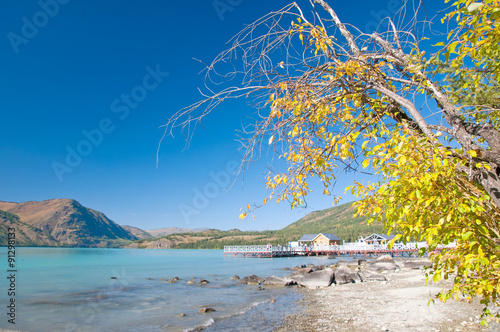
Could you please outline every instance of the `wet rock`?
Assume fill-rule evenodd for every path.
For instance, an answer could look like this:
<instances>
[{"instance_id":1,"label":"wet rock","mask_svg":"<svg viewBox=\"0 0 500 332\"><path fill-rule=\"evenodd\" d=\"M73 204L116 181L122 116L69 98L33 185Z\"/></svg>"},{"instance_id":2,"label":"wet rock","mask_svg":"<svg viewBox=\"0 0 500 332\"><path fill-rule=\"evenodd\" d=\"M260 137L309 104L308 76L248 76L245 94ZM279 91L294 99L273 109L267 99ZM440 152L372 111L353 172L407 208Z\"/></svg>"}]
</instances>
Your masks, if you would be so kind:
<instances>
[{"instance_id":1,"label":"wet rock","mask_svg":"<svg viewBox=\"0 0 500 332\"><path fill-rule=\"evenodd\" d=\"M197 311L200 313L204 313L213 312L217 311L215 309L208 307L204 307L206 308L202 308Z\"/></svg>"},{"instance_id":2,"label":"wet rock","mask_svg":"<svg viewBox=\"0 0 500 332\"><path fill-rule=\"evenodd\" d=\"M184 317L187 315L184 313L180 313L180 314L176 316L180 317Z\"/></svg>"},{"instance_id":3,"label":"wet rock","mask_svg":"<svg viewBox=\"0 0 500 332\"><path fill-rule=\"evenodd\" d=\"M175 277L167 281L169 283L175 283L180 279L177 277Z\"/></svg>"},{"instance_id":4,"label":"wet rock","mask_svg":"<svg viewBox=\"0 0 500 332\"><path fill-rule=\"evenodd\" d=\"M283 278L286 280L296 281L300 279L306 275L313 272L314 271L310 268L302 268L290 274Z\"/></svg>"},{"instance_id":5,"label":"wet rock","mask_svg":"<svg viewBox=\"0 0 500 332\"><path fill-rule=\"evenodd\" d=\"M268 286L288 286L296 284L293 280L287 280L279 277L273 276L269 276L271 277L267 277L263 283L263 285Z\"/></svg>"},{"instance_id":6,"label":"wet rock","mask_svg":"<svg viewBox=\"0 0 500 332\"><path fill-rule=\"evenodd\" d=\"M290 268L287 269L290 270L291 270L295 271L306 268L308 267L304 264L303 265L297 266Z\"/></svg>"},{"instance_id":7,"label":"wet rock","mask_svg":"<svg viewBox=\"0 0 500 332\"><path fill-rule=\"evenodd\" d=\"M334 272L335 284L345 284L350 283L363 282L357 272L354 271L348 267L344 266L337 268Z\"/></svg>"},{"instance_id":8,"label":"wet rock","mask_svg":"<svg viewBox=\"0 0 500 332\"><path fill-rule=\"evenodd\" d=\"M200 284L207 284L210 282L204 279L201 279L200 282Z\"/></svg>"},{"instance_id":9,"label":"wet rock","mask_svg":"<svg viewBox=\"0 0 500 332\"><path fill-rule=\"evenodd\" d=\"M192 280L190 280L186 282L188 283L186 284L195 284L196 282Z\"/></svg>"},{"instance_id":10,"label":"wet rock","mask_svg":"<svg viewBox=\"0 0 500 332\"><path fill-rule=\"evenodd\" d=\"M109 279L113 279L114 280L118 278L116 277L112 277Z\"/></svg>"},{"instance_id":11,"label":"wet rock","mask_svg":"<svg viewBox=\"0 0 500 332\"><path fill-rule=\"evenodd\" d=\"M229 278L231 280L240 280L240 277L237 275L234 276Z\"/></svg>"},{"instance_id":12,"label":"wet rock","mask_svg":"<svg viewBox=\"0 0 500 332\"><path fill-rule=\"evenodd\" d=\"M241 279L240 283L244 284L253 285L260 285L265 280L255 275L250 275L252 276L243 277L245 278Z\"/></svg>"}]
</instances>

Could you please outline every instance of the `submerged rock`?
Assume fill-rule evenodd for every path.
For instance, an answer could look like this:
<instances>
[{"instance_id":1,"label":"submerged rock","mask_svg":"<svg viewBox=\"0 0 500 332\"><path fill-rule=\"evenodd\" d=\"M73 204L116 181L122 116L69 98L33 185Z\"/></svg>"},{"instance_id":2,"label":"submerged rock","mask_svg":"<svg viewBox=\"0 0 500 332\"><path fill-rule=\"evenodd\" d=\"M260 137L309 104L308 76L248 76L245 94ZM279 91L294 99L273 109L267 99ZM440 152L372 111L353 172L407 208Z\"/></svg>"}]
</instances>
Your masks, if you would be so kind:
<instances>
[{"instance_id":1,"label":"submerged rock","mask_svg":"<svg viewBox=\"0 0 500 332\"><path fill-rule=\"evenodd\" d=\"M186 282L188 283L186 284L195 284L196 282L192 280L190 280Z\"/></svg>"},{"instance_id":2,"label":"submerged rock","mask_svg":"<svg viewBox=\"0 0 500 332\"><path fill-rule=\"evenodd\" d=\"M293 270L295 271L306 268L307 267L304 263L303 265L297 266L290 268L286 268L286 270Z\"/></svg>"},{"instance_id":3,"label":"submerged rock","mask_svg":"<svg viewBox=\"0 0 500 332\"><path fill-rule=\"evenodd\" d=\"M208 307L204 307L206 308L202 308L197 311L200 313L215 312L216 310L212 308Z\"/></svg>"},{"instance_id":4,"label":"submerged rock","mask_svg":"<svg viewBox=\"0 0 500 332\"><path fill-rule=\"evenodd\" d=\"M234 276L229 278L229 279L234 280L238 280L241 278L237 275Z\"/></svg>"}]
</instances>

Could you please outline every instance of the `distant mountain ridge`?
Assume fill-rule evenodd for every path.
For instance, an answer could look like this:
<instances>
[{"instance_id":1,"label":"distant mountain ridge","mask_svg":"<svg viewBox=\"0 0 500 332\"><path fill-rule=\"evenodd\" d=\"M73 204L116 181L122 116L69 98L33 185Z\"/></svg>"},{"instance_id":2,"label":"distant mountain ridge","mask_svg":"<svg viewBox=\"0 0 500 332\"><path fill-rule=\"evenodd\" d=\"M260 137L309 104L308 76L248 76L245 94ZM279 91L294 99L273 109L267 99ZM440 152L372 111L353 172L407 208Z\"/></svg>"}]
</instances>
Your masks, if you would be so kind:
<instances>
[{"instance_id":1,"label":"distant mountain ridge","mask_svg":"<svg viewBox=\"0 0 500 332\"><path fill-rule=\"evenodd\" d=\"M296 241L305 234L332 233L347 242L353 242L361 236L365 237L373 233L384 233L382 224L368 224L366 217L354 217L355 210L350 202L341 205L326 209L312 212L299 220L279 230L267 231L242 231L235 229L227 231L212 229L196 233L179 233L167 235L160 238L141 240L133 243L127 248L147 248L160 249L169 248L202 249L221 249L227 245L263 245L268 243L285 245L292 241Z\"/></svg>"},{"instance_id":2,"label":"distant mountain ridge","mask_svg":"<svg viewBox=\"0 0 500 332\"><path fill-rule=\"evenodd\" d=\"M18 203L0 201L0 220L2 221L0 229L0 245L6 245L6 232L9 227L16 228L16 245L53 246L86 247L98 247L119 246L134 240L138 238L108 218L101 212L85 207L75 200L71 199L52 199L41 201L33 201Z\"/></svg>"},{"instance_id":3,"label":"distant mountain ridge","mask_svg":"<svg viewBox=\"0 0 500 332\"><path fill-rule=\"evenodd\" d=\"M354 209L351 202L327 209L312 212L299 220L280 230L266 231L242 231L235 229L227 231L206 228L186 229L174 227L146 230L131 226L120 226L100 212L83 206L74 199L52 199L39 202L34 201L18 203L0 201L0 246L6 246L9 226L16 229L16 245L22 246L102 247L151 248L221 248L225 245L286 244L290 241L297 241L303 234L333 233L345 241L350 242L373 233L383 233L383 225L379 224L368 225L366 217L353 217Z\"/></svg>"},{"instance_id":4,"label":"distant mountain ridge","mask_svg":"<svg viewBox=\"0 0 500 332\"><path fill-rule=\"evenodd\" d=\"M152 235L153 238L157 238L179 233L198 233L203 232L209 230L209 228L205 228L187 229L175 227L169 227L165 228L155 229L149 230L145 230L148 234Z\"/></svg>"},{"instance_id":5,"label":"distant mountain ridge","mask_svg":"<svg viewBox=\"0 0 500 332\"><path fill-rule=\"evenodd\" d=\"M120 226L123 228L134 235L136 237L139 239L150 239L154 237L149 233L137 227L125 225Z\"/></svg>"}]
</instances>

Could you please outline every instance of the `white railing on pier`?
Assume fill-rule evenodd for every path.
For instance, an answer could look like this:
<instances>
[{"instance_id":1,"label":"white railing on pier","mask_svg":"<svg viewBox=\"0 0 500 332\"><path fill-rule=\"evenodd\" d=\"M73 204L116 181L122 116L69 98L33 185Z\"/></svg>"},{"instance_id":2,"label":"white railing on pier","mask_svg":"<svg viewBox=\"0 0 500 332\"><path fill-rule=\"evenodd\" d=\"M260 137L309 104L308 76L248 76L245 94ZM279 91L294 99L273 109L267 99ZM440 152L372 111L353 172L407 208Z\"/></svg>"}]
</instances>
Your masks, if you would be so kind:
<instances>
[{"instance_id":1,"label":"white railing on pier","mask_svg":"<svg viewBox=\"0 0 500 332\"><path fill-rule=\"evenodd\" d=\"M347 243L343 245L320 245L292 247L279 245L258 245L236 246L224 246L224 253L247 253L254 252L252 253L267 252L290 252L303 253L309 251L332 251L353 252L376 251L387 251L392 250L397 251L416 250L428 247L427 242L413 242L405 244L403 243L395 243L390 250L387 244L373 244L359 243ZM445 246L440 245L437 249L452 248L456 246L456 243L451 243Z\"/></svg>"},{"instance_id":2,"label":"white railing on pier","mask_svg":"<svg viewBox=\"0 0 500 332\"><path fill-rule=\"evenodd\" d=\"M279 245L248 245L246 246L224 246L224 252L264 252L289 251L293 251L302 250L302 248L300 247L291 247Z\"/></svg>"},{"instance_id":3,"label":"white railing on pier","mask_svg":"<svg viewBox=\"0 0 500 332\"><path fill-rule=\"evenodd\" d=\"M270 251L270 250L269 246L263 245L251 245L247 246L224 246L224 252L266 252Z\"/></svg>"}]
</instances>

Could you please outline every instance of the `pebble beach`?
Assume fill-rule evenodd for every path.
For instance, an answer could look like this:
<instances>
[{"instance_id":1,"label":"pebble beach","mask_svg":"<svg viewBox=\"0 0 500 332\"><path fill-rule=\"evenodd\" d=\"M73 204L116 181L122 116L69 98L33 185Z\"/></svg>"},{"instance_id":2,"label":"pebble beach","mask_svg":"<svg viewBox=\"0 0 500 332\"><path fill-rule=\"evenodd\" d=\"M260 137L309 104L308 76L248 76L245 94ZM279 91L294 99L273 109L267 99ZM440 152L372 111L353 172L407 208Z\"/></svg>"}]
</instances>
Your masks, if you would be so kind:
<instances>
[{"instance_id":1,"label":"pebble beach","mask_svg":"<svg viewBox=\"0 0 500 332\"><path fill-rule=\"evenodd\" d=\"M425 276L422 269L404 268L404 261L395 261L401 268L394 271L385 271L381 273L386 277L387 281L371 281L359 283L351 283L339 285L333 284L328 287L317 289L300 288L299 292L303 293L303 299L297 304L303 308L301 313L288 316L274 332L305 331L357 331L361 332L382 331L457 331L500 331L500 325L495 321L490 320L488 328L480 324L482 308L477 298L473 303L462 302L451 300L445 303L438 301L429 304L429 300L443 288L443 283L425 285Z\"/></svg>"}]
</instances>

